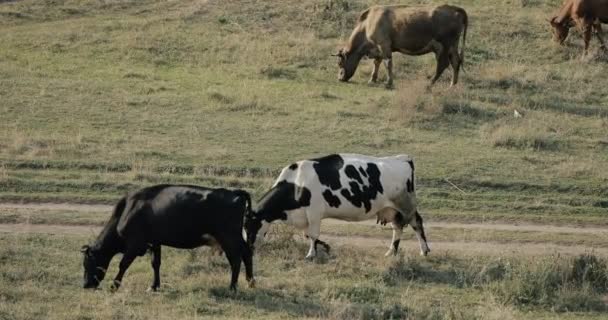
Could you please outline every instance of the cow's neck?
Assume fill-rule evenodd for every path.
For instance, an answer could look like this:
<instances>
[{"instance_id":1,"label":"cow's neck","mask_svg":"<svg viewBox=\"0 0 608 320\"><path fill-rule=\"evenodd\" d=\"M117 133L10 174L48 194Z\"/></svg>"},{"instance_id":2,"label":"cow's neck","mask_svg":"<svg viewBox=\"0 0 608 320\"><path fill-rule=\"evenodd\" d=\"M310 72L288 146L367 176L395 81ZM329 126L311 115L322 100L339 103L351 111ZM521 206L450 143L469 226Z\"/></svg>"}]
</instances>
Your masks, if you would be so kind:
<instances>
[{"instance_id":1,"label":"cow's neck","mask_svg":"<svg viewBox=\"0 0 608 320\"><path fill-rule=\"evenodd\" d=\"M346 52L347 56L353 55L359 59L363 57L370 49L370 44L367 38L365 30L362 28L354 31L350 38L349 42L349 46L346 48Z\"/></svg>"},{"instance_id":2,"label":"cow's neck","mask_svg":"<svg viewBox=\"0 0 608 320\"><path fill-rule=\"evenodd\" d=\"M118 253L123 251L124 243L123 239L119 236L117 231L118 217L112 217L110 221L106 224L101 232L93 244L92 249L98 252L108 255L112 256Z\"/></svg>"}]
</instances>

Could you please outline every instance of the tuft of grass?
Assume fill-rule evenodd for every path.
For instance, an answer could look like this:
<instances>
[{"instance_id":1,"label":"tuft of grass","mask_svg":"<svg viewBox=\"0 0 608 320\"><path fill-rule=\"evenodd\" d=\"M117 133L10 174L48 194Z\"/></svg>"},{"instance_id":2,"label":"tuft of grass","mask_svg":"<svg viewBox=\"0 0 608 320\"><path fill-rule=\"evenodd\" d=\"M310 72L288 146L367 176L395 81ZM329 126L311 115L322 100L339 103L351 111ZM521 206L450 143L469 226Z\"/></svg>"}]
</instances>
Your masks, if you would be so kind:
<instances>
[{"instance_id":1,"label":"tuft of grass","mask_svg":"<svg viewBox=\"0 0 608 320\"><path fill-rule=\"evenodd\" d=\"M529 112L522 118L513 118L501 119L480 128L480 135L494 147L521 149L527 149L537 151L557 151L562 150L568 145L567 140L567 134L569 130L562 125L554 122L552 117L546 117L540 114L533 112Z\"/></svg>"}]
</instances>

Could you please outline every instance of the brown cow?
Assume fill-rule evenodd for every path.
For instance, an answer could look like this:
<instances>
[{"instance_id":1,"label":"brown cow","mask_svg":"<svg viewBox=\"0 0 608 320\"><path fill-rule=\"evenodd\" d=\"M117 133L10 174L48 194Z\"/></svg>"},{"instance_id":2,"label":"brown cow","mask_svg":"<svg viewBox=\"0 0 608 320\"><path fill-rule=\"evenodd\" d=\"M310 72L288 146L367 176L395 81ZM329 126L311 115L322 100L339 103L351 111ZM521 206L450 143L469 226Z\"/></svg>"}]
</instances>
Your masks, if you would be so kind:
<instances>
[{"instance_id":1,"label":"brown cow","mask_svg":"<svg viewBox=\"0 0 608 320\"><path fill-rule=\"evenodd\" d=\"M565 41L572 26L576 26L583 33L584 47L584 55L587 55L589 44L591 37L592 30L595 29L597 37L603 50L607 50L602 35L601 23L608 23L608 0L566 0L557 14L550 19L550 23L553 29L553 39L561 44Z\"/></svg>"},{"instance_id":2,"label":"brown cow","mask_svg":"<svg viewBox=\"0 0 608 320\"><path fill-rule=\"evenodd\" d=\"M431 85L435 83L445 69L451 64L453 71L451 86L457 83L459 70L464 60L464 51L468 21L468 16L464 9L448 5L443 5L431 8L400 6L372 6L361 14L348 42L347 46L338 52L340 72L339 81L347 81L353 76L360 61L365 56L374 59L374 67L369 83L376 82L380 63L384 60L388 72L387 87L391 87L393 82L392 65L392 52L399 52L409 55L423 55L431 52L435 53L437 64L436 73L432 80ZM459 38L464 29L462 48L459 54L458 50Z\"/></svg>"}]
</instances>

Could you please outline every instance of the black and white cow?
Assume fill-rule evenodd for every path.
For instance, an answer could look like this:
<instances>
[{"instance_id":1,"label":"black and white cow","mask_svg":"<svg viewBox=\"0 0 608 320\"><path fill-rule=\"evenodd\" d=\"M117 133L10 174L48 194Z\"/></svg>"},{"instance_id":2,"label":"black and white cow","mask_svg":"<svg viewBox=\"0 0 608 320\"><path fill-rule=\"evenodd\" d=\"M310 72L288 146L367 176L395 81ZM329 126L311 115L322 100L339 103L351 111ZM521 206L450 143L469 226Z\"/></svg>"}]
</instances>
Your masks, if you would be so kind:
<instances>
[{"instance_id":1,"label":"black and white cow","mask_svg":"<svg viewBox=\"0 0 608 320\"><path fill-rule=\"evenodd\" d=\"M419 240L422 255L427 255L430 250L427 244L422 219L417 210L417 205L414 180L414 161L407 154L381 158L355 154L333 154L321 158L299 161L284 168L272 187L261 199L252 213L245 218L245 226L248 244L253 248L255 241L265 235L271 222L283 221L305 231L310 240L310 248L306 258L314 258L317 244L322 244L329 252L329 245L319 239L321 219L330 218L348 221L361 221L375 218L380 223L385 224L390 222L393 227L393 239L386 255L396 255L404 226L410 224L415 231Z\"/></svg>"},{"instance_id":2,"label":"black and white cow","mask_svg":"<svg viewBox=\"0 0 608 320\"><path fill-rule=\"evenodd\" d=\"M114 280L113 287L118 288L127 269L136 257L144 255L150 249L153 255L152 264L154 272L154 279L150 290L157 290L160 284L161 245L189 249L205 245L214 246L219 244L229 261L232 271L230 289L235 290L242 261L245 265L247 279L252 287L254 283L251 250L243 238L243 220L246 212L251 210L251 201L248 193L241 190L216 189L187 185L155 185L129 194L118 202L111 217L95 241L90 245L83 246L84 260L84 288L96 288L103 279L111 259L118 253L123 253L118 272Z\"/></svg>"}]
</instances>

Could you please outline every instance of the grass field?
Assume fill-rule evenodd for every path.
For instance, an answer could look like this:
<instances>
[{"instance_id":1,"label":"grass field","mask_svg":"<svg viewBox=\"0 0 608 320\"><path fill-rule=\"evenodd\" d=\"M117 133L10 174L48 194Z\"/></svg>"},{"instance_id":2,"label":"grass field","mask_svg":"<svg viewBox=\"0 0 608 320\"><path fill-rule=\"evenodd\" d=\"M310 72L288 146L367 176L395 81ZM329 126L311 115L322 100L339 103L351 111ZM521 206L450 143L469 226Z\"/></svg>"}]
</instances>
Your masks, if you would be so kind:
<instances>
[{"instance_id":1,"label":"grass field","mask_svg":"<svg viewBox=\"0 0 608 320\"><path fill-rule=\"evenodd\" d=\"M81 269L78 249L91 235L0 233L0 319L245 318L300 318L370 319L385 318L442 319L602 319L606 317L606 282L574 277L577 254L586 250L532 254L524 248L543 244L574 248L605 248L608 207L608 105L607 56L598 51L597 39L592 39L592 56L581 59L582 38L574 31L564 48L551 42L547 20L561 0L456 0L449 2L466 8L470 18L465 55L465 69L456 88L449 88L449 71L431 91L424 90L435 67L433 55L418 57L395 55L395 90L366 85L372 62L364 61L350 83L338 83L334 53L349 36L359 12L375 3L433 4L437 1L296 0L195 0L173 1L147 0L0 0L0 204L49 202L113 204L119 196L138 187L163 182L244 188L259 198L282 167L296 160L336 152L354 152L380 156L407 152L416 159L417 191L423 216L430 222L429 237L438 244L429 259L417 258L413 241L401 258L382 260L383 249L345 244L326 260L305 264L303 243L277 239L255 257L259 288L243 289L235 297L227 291L227 264L219 257L209 258L204 250L189 252L167 250L162 271L167 287L158 295L142 293L152 275L144 258L131 269L119 293L80 291ZM108 216L104 209L92 210L0 206L0 224L99 226ZM389 231L366 225L327 225L322 232L337 238L368 237L388 242ZM513 249L516 254L474 250L442 251L440 244L459 246L469 242ZM546 225L548 230L486 229L459 225L464 223ZM485 265L509 271L490 281L480 276ZM591 233L562 229L547 226L600 228ZM601 251L590 254L606 260ZM514 109L525 116L514 119Z\"/></svg>"}]
</instances>

